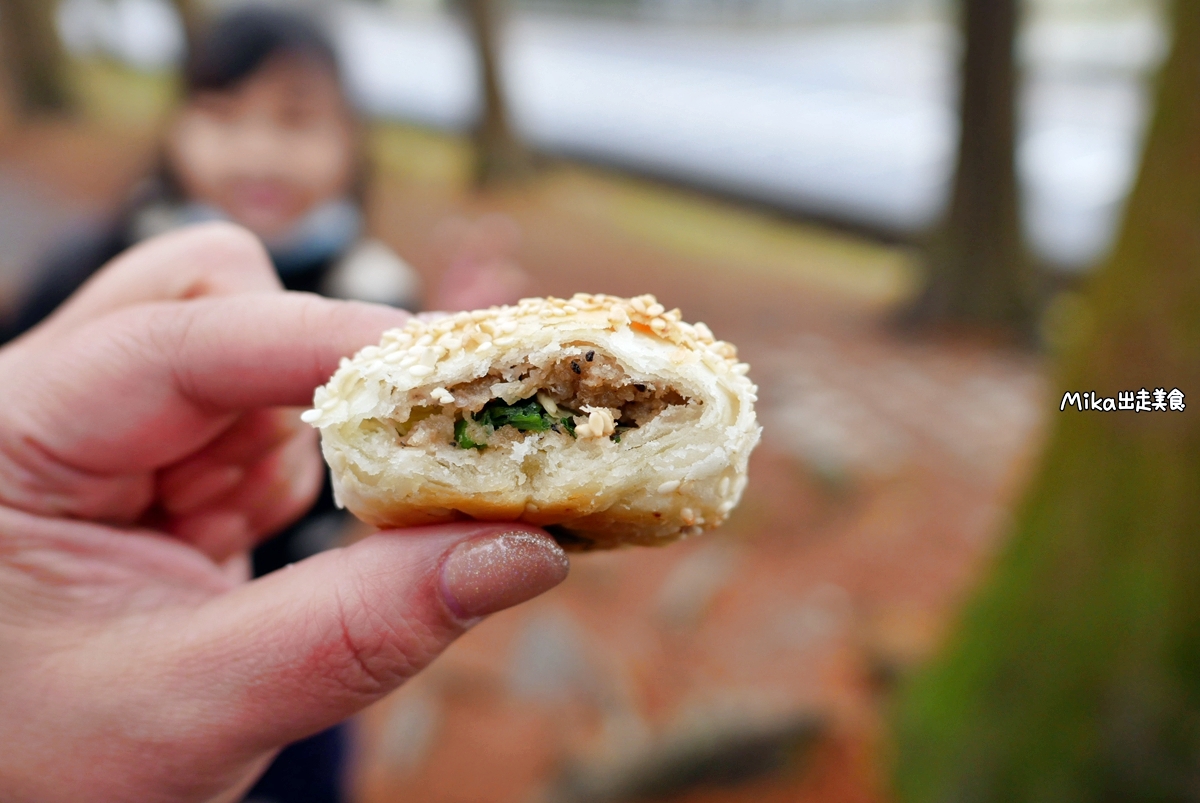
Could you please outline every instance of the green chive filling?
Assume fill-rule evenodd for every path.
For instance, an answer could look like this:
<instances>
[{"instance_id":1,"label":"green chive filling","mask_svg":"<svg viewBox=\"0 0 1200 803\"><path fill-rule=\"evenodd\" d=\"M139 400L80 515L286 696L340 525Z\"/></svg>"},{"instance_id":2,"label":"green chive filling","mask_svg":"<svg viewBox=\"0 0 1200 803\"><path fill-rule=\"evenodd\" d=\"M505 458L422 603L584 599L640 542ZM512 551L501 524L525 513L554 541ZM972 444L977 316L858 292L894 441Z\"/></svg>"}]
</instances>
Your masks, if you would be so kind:
<instances>
[{"instance_id":1,"label":"green chive filling","mask_svg":"<svg viewBox=\"0 0 1200 803\"><path fill-rule=\"evenodd\" d=\"M471 423L465 418L459 420L455 423L454 432L455 442L459 448L468 449L473 448L481 450L485 448L486 444L474 442L468 431Z\"/></svg>"},{"instance_id":2,"label":"green chive filling","mask_svg":"<svg viewBox=\"0 0 1200 803\"><path fill-rule=\"evenodd\" d=\"M475 415L466 414L454 424L454 439L457 446L464 449L485 449L491 432L504 426L510 426L521 432L540 432L550 430L558 431L560 427L575 438L575 424L571 416L553 416L547 412L535 396L510 404L498 399L493 400Z\"/></svg>"},{"instance_id":3,"label":"green chive filling","mask_svg":"<svg viewBox=\"0 0 1200 803\"><path fill-rule=\"evenodd\" d=\"M493 430L508 425L522 432L533 432L550 430L555 422L535 397L532 397L509 405L498 399L489 402L474 418L476 422Z\"/></svg>"}]
</instances>

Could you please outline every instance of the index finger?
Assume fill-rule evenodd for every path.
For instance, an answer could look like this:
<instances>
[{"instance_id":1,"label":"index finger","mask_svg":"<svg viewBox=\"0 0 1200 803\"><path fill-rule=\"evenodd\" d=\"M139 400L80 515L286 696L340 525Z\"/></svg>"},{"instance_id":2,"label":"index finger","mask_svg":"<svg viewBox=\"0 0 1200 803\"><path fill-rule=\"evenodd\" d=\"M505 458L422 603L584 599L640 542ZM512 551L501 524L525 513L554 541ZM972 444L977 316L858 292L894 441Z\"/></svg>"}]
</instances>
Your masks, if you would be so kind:
<instances>
[{"instance_id":1,"label":"index finger","mask_svg":"<svg viewBox=\"0 0 1200 803\"><path fill-rule=\"evenodd\" d=\"M0 375L26 377L22 382L0 383L0 401L11 424L0 432L0 460L26 455L23 464L37 466L49 458L76 471L105 474L155 469L178 461L210 441L241 411L266 407L308 405L315 387L328 380L341 358L377 341L384 330L405 324L409 316L403 311L375 304L329 300L308 294L282 293L139 305L105 316L53 341L15 346L0 358Z\"/></svg>"},{"instance_id":2,"label":"index finger","mask_svg":"<svg viewBox=\"0 0 1200 803\"><path fill-rule=\"evenodd\" d=\"M151 302L254 293L280 293L283 289L262 243L249 231L229 223L207 223L185 228L153 239L133 247L104 266L30 335L36 337L60 334L124 307Z\"/></svg>"}]
</instances>

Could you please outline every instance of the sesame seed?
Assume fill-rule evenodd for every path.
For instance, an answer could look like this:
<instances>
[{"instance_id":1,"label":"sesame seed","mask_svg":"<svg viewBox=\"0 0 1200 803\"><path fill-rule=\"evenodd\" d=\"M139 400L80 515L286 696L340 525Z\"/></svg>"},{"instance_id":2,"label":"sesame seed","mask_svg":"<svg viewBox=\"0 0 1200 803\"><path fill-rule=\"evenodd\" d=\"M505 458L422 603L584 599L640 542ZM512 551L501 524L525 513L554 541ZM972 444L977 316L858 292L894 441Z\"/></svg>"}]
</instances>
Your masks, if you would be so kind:
<instances>
[{"instance_id":1,"label":"sesame seed","mask_svg":"<svg viewBox=\"0 0 1200 803\"><path fill-rule=\"evenodd\" d=\"M680 484L680 480L670 480L664 482L658 486L657 491L660 494L668 494L673 492L679 488Z\"/></svg>"},{"instance_id":2,"label":"sesame seed","mask_svg":"<svg viewBox=\"0 0 1200 803\"><path fill-rule=\"evenodd\" d=\"M586 328L606 326L611 332L628 326L635 320L651 329L659 338L675 346L669 357L675 364L700 363L753 399L757 388L747 377L748 367L737 360L737 351L731 344L716 340L706 325L684 323L679 309L665 310L653 295L647 294L627 299L613 296L578 293L566 300L558 298L528 298L513 306L501 306L443 316L434 321L413 317L402 327L384 332L378 345L367 346L352 359L343 357L335 374L314 396L314 410L326 411L318 420L329 423L350 417L350 410L370 409L388 395L413 390L443 360L458 356L461 350L488 356L498 347L509 348L539 329L573 317ZM609 414L589 415L578 423L585 436L598 437L608 426ZM570 364L573 371L582 376L583 362L593 362L595 350L588 350ZM454 398L443 387L435 398ZM732 489L723 483L723 496Z\"/></svg>"},{"instance_id":3,"label":"sesame seed","mask_svg":"<svg viewBox=\"0 0 1200 803\"><path fill-rule=\"evenodd\" d=\"M556 416L559 410L556 402L551 398L545 394L539 392L536 396L538 401L547 412L552 416Z\"/></svg>"}]
</instances>

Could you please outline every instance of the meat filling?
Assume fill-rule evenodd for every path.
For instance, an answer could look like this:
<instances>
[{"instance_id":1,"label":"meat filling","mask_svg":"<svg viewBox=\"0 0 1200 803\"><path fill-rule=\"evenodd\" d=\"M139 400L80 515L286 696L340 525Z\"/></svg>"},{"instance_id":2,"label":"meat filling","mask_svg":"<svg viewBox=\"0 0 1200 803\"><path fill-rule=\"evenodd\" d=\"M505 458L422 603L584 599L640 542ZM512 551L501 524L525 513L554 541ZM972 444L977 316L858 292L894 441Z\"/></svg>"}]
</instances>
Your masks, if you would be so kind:
<instances>
[{"instance_id":1,"label":"meat filling","mask_svg":"<svg viewBox=\"0 0 1200 803\"><path fill-rule=\"evenodd\" d=\"M633 382L614 359L589 349L544 366L520 365L503 370L495 369L486 376L448 389L459 412L453 421L446 415L430 415L432 408L415 408L410 416L411 426L400 425L397 430L404 445L421 447L450 441L464 449L497 445L527 432L553 430L575 437L609 437L618 442L624 432L643 426L669 406L686 404L688 400L675 390Z\"/></svg>"},{"instance_id":2,"label":"meat filling","mask_svg":"<svg viewBox=\"0 0 1200 803\"><path fill-rule=\"evenodd\" d=\"M489 402L499 396L509 402L536 395L551 400L559 407L578 412L586 407L607 408L621 411L618 422L632 426L644 424L668 406L685 404L687 400L671 388L661 389L632 383L620 365L611 357L590 351L542 367L520 366L506 372L509 377L496 370L486 376L450 389L458 407L472 413L478 412Z\"/></svg>"}]
</instances>

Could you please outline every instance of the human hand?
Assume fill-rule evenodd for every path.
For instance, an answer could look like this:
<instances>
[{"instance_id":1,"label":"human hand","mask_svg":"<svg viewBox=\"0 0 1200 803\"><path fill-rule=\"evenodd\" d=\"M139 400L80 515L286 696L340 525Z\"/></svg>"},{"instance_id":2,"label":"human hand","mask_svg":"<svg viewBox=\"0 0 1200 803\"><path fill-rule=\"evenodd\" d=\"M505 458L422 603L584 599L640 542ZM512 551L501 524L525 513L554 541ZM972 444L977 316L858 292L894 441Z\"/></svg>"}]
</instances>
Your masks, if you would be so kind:
<instances>
[{"instance_id":1,"label":"human hand","mask_svg":"<svg viewBox=\"0 0 1200 803\"><path fill-rule=\"evenodd\" d=\"M286 405L304 405L340 359L406 319L392 309L282 292L257 241L231 226L208 226L162 238L132 251L104 270L51 319L0 353L0 620L0 793L5 801L236 801L282 745L328 727L385 695L422 668L479 617L538 595L564 579L567 559L551 539L536 529L473 523L379 533L345 549L328 552L247 583L247 550L305 510L319 486L321 468L312 433Z\"/></svg>"}]
</instances>

